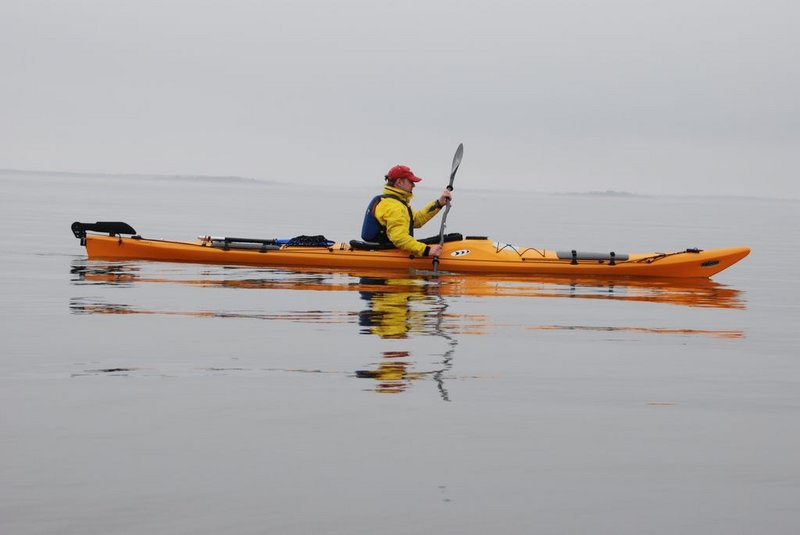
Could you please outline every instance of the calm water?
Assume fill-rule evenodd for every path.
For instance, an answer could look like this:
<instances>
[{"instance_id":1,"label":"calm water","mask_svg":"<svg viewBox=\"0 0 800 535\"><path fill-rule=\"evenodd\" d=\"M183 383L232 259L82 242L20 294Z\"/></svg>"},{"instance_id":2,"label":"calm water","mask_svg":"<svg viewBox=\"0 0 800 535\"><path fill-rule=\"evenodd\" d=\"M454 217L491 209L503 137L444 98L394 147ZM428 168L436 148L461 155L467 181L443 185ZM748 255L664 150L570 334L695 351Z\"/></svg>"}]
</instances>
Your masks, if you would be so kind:
<instances>
[{"instance_id":1,"label":"calm water","mask_svg":"<svg viewBox=\"0 0 800 535\"><path fill-rule=\"evenodd\" d=\"M124 220L148 237L187 239L206 234L272 238L321 233L337 241L357 237L363 205L377 188L338 190L244 183L25 176L0 173L0 221L4 230L0 351L0 532L12 534L163 533L566 533L795 533L800 522L800 380L797 203L746 199L598 198L458 190L447 229L531 246L625 252L750 245L752 256L707 283L487 278L451 275L436 279L409 273L296 272L270 269L133 262L90 262L68 229L71 221ZM437 192L419 190L418 204ZM435 235L439 219L425 230Z\"/></svg>"}]
</instances>

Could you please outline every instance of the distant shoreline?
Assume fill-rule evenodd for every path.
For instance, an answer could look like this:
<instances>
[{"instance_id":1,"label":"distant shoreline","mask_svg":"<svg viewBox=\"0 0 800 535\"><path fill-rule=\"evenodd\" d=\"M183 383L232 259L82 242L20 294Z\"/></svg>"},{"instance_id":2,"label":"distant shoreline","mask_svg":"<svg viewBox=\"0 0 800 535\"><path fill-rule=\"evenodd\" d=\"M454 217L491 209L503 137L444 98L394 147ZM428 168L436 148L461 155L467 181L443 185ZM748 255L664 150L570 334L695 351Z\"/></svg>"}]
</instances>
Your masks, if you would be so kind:
<instances>
[{"instance_id":1,"label":"distant shoreline","mask_svg":"<svg viewBox=\"0 0 800 535\"><path fill-rule=\"evenodd\" d=\"M652 195L641 194L614 190L606 190L604 191L572 192L556 192L555 195L572 196L608 197L629 197L633 198L646 197L651 197Z\"/></svg>"},{"instance_id":2,"label":"distant shoreline","mask_svg":"<svg viewBox=\"0 0 800 535\"><path fill-rule=\"evenodd\" d=\"M153 174L125 173L108 173L86 172L58 171L31 170L13 169L0 169L0 174L7 175L13 174L31 176L49 176L101 178L122 179L157 180L196 182L235 182L258 183L272 183L272 181L266 181L249 177L231 176L199 175L175 175Z\"/></svg>"},{"instance_id":3,"label":"distant shoreline","mask_svg":"<svg viewBox=\"0 0 800 535\"><path fill-rule=\"evenodd\" d=\"M260 179L230 175L181 175L130 173L111 173L31 170L0 168L0 176L14 175L35 177L96 178L159 181L180 182L246 184L265 186L278 186L296 188L317 188L330 186L311 183L295 183ZM704 199L772 201L797 203L800 199L794 198L780 198L743 195L727 195L662 193L656 194L640 193L617 190L579 191L558 191L524 190L509 188L501 191L504 193L513 192L561 197L567 197L605 199L630 199L631 201L660 198L669 199ZM471 192L491 195L499 191L480 186L470 189ZM338 189L361 190L371 186L365 185L360 186L337 184ZM420 191L437 190L434 186L421 186Z\"/></svg>"}]
</instances>

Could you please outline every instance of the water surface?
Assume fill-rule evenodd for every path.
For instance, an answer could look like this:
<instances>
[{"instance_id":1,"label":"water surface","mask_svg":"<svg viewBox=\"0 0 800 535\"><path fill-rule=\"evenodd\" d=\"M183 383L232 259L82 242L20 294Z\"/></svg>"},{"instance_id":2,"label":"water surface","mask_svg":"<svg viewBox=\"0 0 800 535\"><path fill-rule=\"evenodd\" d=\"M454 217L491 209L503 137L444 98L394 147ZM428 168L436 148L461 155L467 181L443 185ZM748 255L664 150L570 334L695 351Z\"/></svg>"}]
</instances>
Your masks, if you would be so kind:
<instances>
[{"instance_id":1,"label":"water surface","mask_svg":"<svg viewBox=\"0 0 800 535\"><path fill-rule=\"evenodd\" d=\"M17 175L0 173L0 218L7 237L1 270L0 409L2 424L0 527L4 533L423 533L751 533L793 533L800 521L795 503L800 497L797 346L798 342L797 203L753 199L585 197L511 192L457 191L447 229L537 247L628 252L749 245L752 255L712 281L660 281L444 276L399 272L336 272L141 262L90 262L68 229L71 221L124 220L148 237L186 239L205 234L270 238L319 233L340 241L356 237L364 204L376 189L305 188L276 184ZM437 192L420 189L418 204Z\"/></svg>"}]
</instances>

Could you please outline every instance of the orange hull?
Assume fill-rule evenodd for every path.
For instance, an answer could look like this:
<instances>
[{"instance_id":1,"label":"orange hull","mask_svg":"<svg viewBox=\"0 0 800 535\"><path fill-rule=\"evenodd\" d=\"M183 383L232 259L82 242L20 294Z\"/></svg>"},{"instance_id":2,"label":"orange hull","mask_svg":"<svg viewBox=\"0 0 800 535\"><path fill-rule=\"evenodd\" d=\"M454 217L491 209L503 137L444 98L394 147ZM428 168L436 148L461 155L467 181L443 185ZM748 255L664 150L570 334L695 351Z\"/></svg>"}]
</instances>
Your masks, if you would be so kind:
<instances>
[{"instance_id":1,"label":"orange hull","mask_svg":"<svg viewBox=\"0 0 800 535\"><path fill-rule=\"evenodd\" d=\"M746 247L667 253L641 253L618 256L625 259L584 259L579 255L576 259L560 258L557 252L530 248L521 248L484 239L465 239L445 243L439 269L448 272L516 275L641 277L708 278L725 269L747 256L751 250ZM414 257L398 250L357 250L345 243L336 243L328 247L284 246L263 251L250 249L224 249L212 246L207 241L183 242L87 234L84 241L90 259L118 260L129 259L160 261L237 265L346 269L428 270L432 267L431 259Z\"/></svg>"}]
</instances>

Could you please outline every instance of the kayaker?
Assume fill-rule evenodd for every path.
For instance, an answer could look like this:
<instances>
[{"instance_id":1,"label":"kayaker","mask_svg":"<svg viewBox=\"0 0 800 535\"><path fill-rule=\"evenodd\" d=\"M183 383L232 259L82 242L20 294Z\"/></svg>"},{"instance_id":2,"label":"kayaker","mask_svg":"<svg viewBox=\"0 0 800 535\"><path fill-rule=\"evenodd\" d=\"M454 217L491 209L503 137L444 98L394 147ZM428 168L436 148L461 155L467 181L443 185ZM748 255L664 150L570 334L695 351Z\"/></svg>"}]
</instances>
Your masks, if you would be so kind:
<instances>
[{"instance_id":1,"label":"kayaker","mask_svg":"<svg viewBox=\"0 0 800 535\"><path fill-rule=\"evenodd\" d=\"M423 179L414 175L409 166L397 165L389 170L385 177L386 183L382 194L373 198L367 207L362 227L362 240L381 243L391 243L396 247L418 257L425 256L440 256L442 248L439 244L430 245L420 242L413 237L414 228L419 228L432 219L452 198L451 191L445 190L439 198L426 205L422 210L416 211L411 208L410 203L416 183Z\"/></svg>"}]
</instances>

